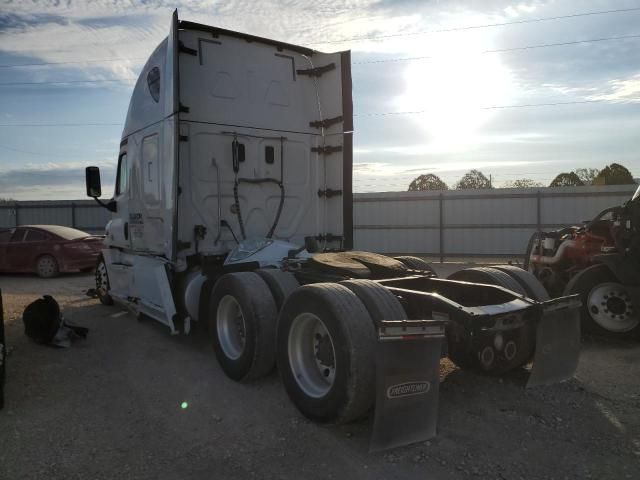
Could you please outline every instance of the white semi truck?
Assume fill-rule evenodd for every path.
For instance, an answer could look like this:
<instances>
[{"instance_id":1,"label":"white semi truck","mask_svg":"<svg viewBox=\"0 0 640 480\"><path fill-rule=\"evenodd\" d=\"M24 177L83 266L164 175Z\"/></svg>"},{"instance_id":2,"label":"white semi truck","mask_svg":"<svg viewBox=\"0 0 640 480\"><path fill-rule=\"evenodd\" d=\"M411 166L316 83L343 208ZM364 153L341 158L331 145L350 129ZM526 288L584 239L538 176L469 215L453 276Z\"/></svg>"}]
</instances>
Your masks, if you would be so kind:
<instances>
[{"instance_id":1,"label":"white semi truck","mask_svg":"<svg viewBox=\"0 0 640 480\"><path fill-rule=\"evenodd\" d=\"M528 385L546 384L570 378L576 369L579 349L578 302L572 297L549 300L533 276L519 269L468 269L451 279L439 279L422 260L411 257L394 258L352 250L352 112L350 52L327 53L178 19L176 10L168 37L152 52L134 88L121 141L114 197L103 203L98 167L87 167L87 194L112 212L96 274L96 288L103 304L117 303L166 325L172 334L189 333L193 323L206 324L220 367L233 380L250 381L270 373L276 366L292 402L306 416L320 422L341 423L360 418L375 408L371 449L380 449L426 439L435 434L441 354L447 354L458 366L496 374L522 367L534 359Z\"/></svg>"}]
</instances>

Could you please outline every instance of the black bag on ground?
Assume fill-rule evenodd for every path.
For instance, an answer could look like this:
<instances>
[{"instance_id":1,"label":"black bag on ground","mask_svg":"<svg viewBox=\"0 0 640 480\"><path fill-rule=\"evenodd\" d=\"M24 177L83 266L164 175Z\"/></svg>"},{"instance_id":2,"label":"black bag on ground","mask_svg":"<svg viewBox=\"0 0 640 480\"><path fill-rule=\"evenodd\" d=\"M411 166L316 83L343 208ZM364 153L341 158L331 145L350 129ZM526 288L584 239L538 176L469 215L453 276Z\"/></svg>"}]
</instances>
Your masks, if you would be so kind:
<instances>
[{"instance_id":1,"label":"black bag on ground","mask_svg":"<svg viewBox=\"0 0 640 480\"><path fill-rule=\"evenodd\" d=\"M23 321L25 328L25 334L37 343L65 347L70 346L71 340L78 337L86 338L88 332L87 328L72 325L65 322L61 314L59 305L55 299L49 295L46 295L27 306L23 314Z\"/></svg>"}]
</instances>

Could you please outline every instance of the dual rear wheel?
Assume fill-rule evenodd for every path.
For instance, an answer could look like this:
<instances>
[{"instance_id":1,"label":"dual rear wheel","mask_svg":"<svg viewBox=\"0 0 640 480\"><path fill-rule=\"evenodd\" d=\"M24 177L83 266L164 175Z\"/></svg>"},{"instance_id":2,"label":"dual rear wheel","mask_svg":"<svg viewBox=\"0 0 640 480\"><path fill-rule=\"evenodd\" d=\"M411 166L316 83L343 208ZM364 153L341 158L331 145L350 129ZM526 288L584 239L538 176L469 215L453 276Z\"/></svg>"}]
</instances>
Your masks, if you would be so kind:
<instances>
[{"instance_id":1,"label":"dual rear wheel","mask_svg":"<svg viewBox=\"0 0 640 480\"><path fill-rule=\"evenodd\" d=\"M305 416L318 422L345 423L364 416L373 404L375 386L375 370L376 322L383 319L398 319L407 318L398 300L384 288L373 282L365 280L353 280L339 283L321 283L290 289L296 279L289 273L270 271L266 282L264 272L229 273L220 278L213 289L210 307L210 335L217 358L226 375L237 381L254 380L268 374L276 364L286 390L292 401ZM280 294L284 294L279 316L276 305Z\"/></svg>"}]
</instances>

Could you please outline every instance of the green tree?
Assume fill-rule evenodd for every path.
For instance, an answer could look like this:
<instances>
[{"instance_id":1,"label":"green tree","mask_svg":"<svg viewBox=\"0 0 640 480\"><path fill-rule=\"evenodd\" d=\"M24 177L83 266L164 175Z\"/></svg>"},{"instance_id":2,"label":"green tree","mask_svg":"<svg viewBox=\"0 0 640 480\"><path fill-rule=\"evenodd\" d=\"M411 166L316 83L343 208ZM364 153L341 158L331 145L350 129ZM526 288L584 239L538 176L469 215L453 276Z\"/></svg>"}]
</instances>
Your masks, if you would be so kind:
<instances>
[{"instance_id":1,"label":"green tree","mask_svg":"<svg viewBox=\"0 0 640 480\"><path fill-rule=\"evenodd\" d=\"M574 171L576 174L585 185L591 185L600 172L600 170L596 168L579 168Z\"/></svg>"},{"instance_id":2,"label":"green tree","mask_svg":"<svg viewBox=\"0 0 640 480\"><path fill-rule=\"evenodd\" d=\"M618 185L635 184L633 177L627 168L617 163L612 163L599 172L593 182L594 185Z\"/></svg>"},{"instance_id":3,"label":"green tree","mask_svg":"<svg viewBox=\"0 0 640 480\"><path fill-rule=\"evenodd\" d=\"M416 191L439 190L448 190L447 184L443 181L435 174L423 174L415 178L410 184L407 191Z\"/></svg>"},{"instance_id":4,"label":"green tree","mask_svg":"<svg viewBox=\"0 0 640 480\"><path fill-rule=\"evenodd\" d=\"M477 170L470 170L460 179L456 185L456 189L487 189L492 188L490 180L481 172Z\"/></svg>"},{"instance_id":5,"label":"green tree","mask_svg":"<svg viewBox=\"0 0 640 480\"><path fill-rule=\"evenodd\" d=\"M504 188L538 188L544 186L539 182L537 182L531 179L525 179L519 179L511 181L505 182Z\"/></svg>"},{"instance_id":6,"label":"green tree","mask_svg":"<svg viewBox=\"0 0 640 480\"><path fill-rule=\"evenodd\" d=\"M584 186L584 183L575 172L570 172L568 173L564 172L559 174L558 174L550 184L549 186L552 187L578 186Z\"/></svg>"}]
</instances>

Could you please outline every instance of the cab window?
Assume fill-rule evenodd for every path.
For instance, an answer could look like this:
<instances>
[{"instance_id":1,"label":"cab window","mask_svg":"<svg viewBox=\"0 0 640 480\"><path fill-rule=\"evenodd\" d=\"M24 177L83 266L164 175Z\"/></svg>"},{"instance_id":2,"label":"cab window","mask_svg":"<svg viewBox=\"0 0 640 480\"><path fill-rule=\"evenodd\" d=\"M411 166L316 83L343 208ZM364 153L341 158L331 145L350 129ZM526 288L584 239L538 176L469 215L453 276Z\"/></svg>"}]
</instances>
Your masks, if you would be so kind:
<instances>
[{"instance_id":1,"label":"cab window","mask_svg":"<svg viewBox=\"0 0 640 480\"><path fill-rule=\"evenodd\" d=\"M126 192L128 187L128 181L129 173L127 157L126 152L120 155L118 163L118 169L116 183L116 196Z\"/></svg>"}]
</instances>

